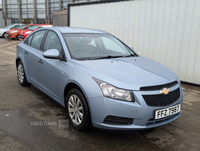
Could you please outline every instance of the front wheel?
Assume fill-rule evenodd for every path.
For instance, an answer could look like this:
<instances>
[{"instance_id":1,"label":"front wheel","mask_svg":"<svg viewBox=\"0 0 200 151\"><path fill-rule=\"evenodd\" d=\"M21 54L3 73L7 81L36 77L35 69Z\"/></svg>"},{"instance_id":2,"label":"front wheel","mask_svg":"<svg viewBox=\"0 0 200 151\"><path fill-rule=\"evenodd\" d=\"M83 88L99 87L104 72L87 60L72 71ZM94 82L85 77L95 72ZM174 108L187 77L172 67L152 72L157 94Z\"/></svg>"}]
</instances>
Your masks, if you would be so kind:
<instances>
[{"instance_id":1,"label":"front wheel","mask_svg":"<svg viewBox=\"0 0 200 151\"><path fill-rule=\"evenodd\" d=\"M19 33L16 37L17 40L19 40Z\"/></svg>"},{"instance_id":2,"label":"front wheel","mask_svg":"<svg viewBox=\"0 0 200 151\"><path fill-rule=\"evenodd\" d=\"M27 80L26 79L25 71L23 65L21 61L19 61L17 65L17 74L18 80L21 86L27 86L28 84Z\"/></svg>"},{"instance_id":3,"label":"front wheel","mask_svg":"<svg viewBox=\"0 0 200 151\"><path fill-rule=\"evenodd\" d=\"M5 38L5 33L3 33L2 38Z\"/></svg>"},{"instance_id":4,"label":"front wheel","mask_svg":"<svg viewBox=\"0 0 200 151\"><path fill-rule=\"evenodd\" d=\"M86 101L82 93L77 89L71 89L68 94L66 100L66 107L69 118L70 121L74 128L81 131L87 130L91 125L90 118L90 114L88 106Z\"/></svg>"}]
</instances>

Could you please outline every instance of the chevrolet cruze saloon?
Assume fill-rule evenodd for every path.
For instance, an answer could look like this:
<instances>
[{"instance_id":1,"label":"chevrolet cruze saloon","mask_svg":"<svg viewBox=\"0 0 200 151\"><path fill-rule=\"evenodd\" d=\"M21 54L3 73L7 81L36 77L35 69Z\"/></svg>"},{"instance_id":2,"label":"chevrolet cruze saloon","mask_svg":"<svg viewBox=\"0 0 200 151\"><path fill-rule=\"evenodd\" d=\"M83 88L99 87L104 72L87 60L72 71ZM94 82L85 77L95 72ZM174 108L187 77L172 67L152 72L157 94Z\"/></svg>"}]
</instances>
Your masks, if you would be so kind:
<instances>
[{"instance_id":1,"label":"chevrolet cruze saloon","mask_svg":"<svg viewBox=\"0 0 200 151\"><path fill-rule=\"evenodd\" d=\"M71 124L78 130L87 130L91 125L98 128L110 130L124 130L147 129L163 125L171 122L180 117L183 97L183 93L179 79L173 71L161 64L139 55L131 48L117 38L107 32L96 30L65 27L52 27L39 29L30 34L26 39L18 44L17 49L16 68L17 66L17 75L20 85L25 86L31 84L36 87L47 95L66 108Z\"/></svg>"}]
</instances>

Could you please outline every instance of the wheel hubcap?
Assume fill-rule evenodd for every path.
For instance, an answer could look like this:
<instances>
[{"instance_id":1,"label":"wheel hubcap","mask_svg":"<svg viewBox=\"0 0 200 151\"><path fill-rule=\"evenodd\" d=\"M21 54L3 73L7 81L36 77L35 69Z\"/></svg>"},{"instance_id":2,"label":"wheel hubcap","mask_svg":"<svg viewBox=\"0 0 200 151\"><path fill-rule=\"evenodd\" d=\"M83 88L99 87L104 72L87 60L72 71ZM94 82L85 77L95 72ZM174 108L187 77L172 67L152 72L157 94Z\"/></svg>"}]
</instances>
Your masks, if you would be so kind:
<instances>
[{"instance_id":1,"label":"wheel hubcap","mask_svg":"<svg viewBox=\"0 0 200 151\"><path fill-rule=\"evenodd\" d=\"M73 94L73 95L70 96L68 102L68 111L71 119L74 124L79 125L82 123L83 119L83 106L78 96Z\"/></svg>"},{"instance_id":2,"label":"wheel hubcap","mask_svg":"<svg viewBox=\"0 0 200 151\"><path fill-rule=\"evenodd\" d=\"M20 64L19 63L18 70L18 78L20 83L23 83L24 77L24 73L23 66Z\"/></svg>"}]
</instances>

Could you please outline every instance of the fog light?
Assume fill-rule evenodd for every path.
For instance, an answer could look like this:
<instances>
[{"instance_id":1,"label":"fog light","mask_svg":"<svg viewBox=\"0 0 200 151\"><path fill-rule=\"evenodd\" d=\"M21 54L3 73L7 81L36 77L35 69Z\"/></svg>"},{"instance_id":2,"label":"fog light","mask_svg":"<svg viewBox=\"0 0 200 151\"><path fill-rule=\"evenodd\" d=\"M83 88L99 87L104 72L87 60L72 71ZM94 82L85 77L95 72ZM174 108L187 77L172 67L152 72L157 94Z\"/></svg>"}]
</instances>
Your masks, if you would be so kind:
<instances>
[{"instance_id":1,"label":"fog light","mask_svg":"<svg viewBox=\"0 0 200 151\"><path fill-rule=\"evenodd\" d=\"M118 125L131 125L132 124L134 119L132 118L125 118L123 117L111 116L110 115L106 117L104 121L105 124Z\"/></svg>"}]
</instances>

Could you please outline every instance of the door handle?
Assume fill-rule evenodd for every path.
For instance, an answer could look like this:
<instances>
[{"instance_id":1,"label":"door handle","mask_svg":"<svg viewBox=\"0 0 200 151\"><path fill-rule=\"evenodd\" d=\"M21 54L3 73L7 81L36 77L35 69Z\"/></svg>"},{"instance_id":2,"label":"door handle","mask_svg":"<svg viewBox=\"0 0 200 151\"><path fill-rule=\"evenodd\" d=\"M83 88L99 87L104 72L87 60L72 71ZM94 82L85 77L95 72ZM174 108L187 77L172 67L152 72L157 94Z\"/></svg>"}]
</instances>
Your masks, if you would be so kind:
<instances>
[{"instance_id":1,"label":"door handle","mask_svg":"<svg viewBox=\"0 0 200 151\"><path fill-rule=\"evenodd\" d=\"M40 59L39 61L38 59L38 63L43 64L43 61Z\"/></svg>"},{"instance_id":2,"label":"door handle","mask_svg":"<svg viewBox=\"0 0 200 151\"><path fill-rule=\"evenodd\" d=\"M25 51L24 54L28 55L28 53L29 52Z\"/></svg>"}]
</instances>

